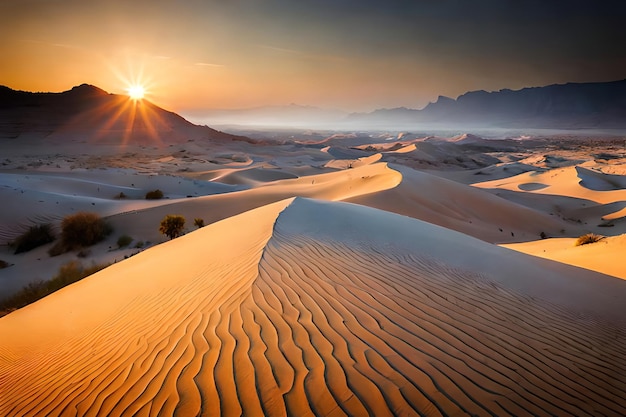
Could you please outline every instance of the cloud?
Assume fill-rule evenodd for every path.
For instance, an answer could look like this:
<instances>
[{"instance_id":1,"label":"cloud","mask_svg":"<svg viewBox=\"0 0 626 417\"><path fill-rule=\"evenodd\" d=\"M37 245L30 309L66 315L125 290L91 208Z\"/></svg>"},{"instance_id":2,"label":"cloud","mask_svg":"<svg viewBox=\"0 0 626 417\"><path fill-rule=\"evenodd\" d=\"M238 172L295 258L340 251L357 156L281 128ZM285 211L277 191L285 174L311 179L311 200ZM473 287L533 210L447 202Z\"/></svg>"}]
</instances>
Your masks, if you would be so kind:
<instances>
[{"instance_id":1,"label":"cloud","mask_svg":"<svg viewBox=\"0 0 626 417\"><path fill-rule=\"evenodd\" d=\"M225 65L212 63L198 62L194 63L195 67L196 66L208 67L219 68L225 67Z\"/></svg>"},{"instance_id":2,"label":"cloud","mask_svg":"<svg viewBox=\"0 0 626 417\"><path fill-rule=\"evenodd\" d=\"M32 39L21 39L22 42L35 44L51 46L60 48L71 49L82 49L82 48L76 45L61 43L55 43L51 42Z\"/></svg>"}]
</instances>

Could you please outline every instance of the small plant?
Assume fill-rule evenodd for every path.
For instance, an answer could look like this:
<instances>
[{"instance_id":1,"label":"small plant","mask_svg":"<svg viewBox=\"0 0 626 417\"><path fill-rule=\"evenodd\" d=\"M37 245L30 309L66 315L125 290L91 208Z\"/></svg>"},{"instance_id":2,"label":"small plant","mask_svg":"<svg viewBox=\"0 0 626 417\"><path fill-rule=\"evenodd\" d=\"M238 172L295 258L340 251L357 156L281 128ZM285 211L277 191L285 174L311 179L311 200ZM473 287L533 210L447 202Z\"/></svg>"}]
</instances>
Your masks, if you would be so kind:
<instances>
[{"instance_id":1,"label":"small plant","mask_svg":"<svg viewBox=\"0 0 626 417\"><path fill-rule=\"evenodd\" d=\"M112 232L112 228L101 218L97 214L89 212L80 212L67 216L63 220L61 226L62 232L60 241L52 247L49 251L50 256L55 256L72 250L79 249L93 245L103 240Z\"/></svg>"},{"instance_id":2,"label":"small plant","mask_svg":"<svg viewBox=\"0 0 626 417\"><path fill-rule=\"evenodd\" d=\"M125 193L121 192L118 194L116 194L115 199L126 199L127 197L127 195Z\"/></svg>"},{"instance_id":3,"label":"small plant","mask_svg":"<svg viewBox=\"0 0 626 417\"><path fill-rule=\"evenodd\" d=\"M542 231L540 234L541 239L547 239L547 237L548 237L546 233Z\"/></svg>"},{"instance_id":4,"label":"small plant","mask_svg":"<svg viewBox=\"0 0 626 417\"><path fill-rule=\"evenodd\" d=\"M575 246L580 246L582 245L594 243L599 241L605 238L604 236L595 234L593 233L589 233L578 237L578 238L575 243Z\"/></svg>"},{"instance_id":5,"label":"small plant","mask_svg":"<svg viewBox=\"0 0 626 417\"><path fill-rule=\"evenodd\" d=\"M149 200L153 200L162 199L164 195L162 191L159 189L155 189L157 190L148 191L146 194L145 199Z\"/></svg>"},{"instance_id":6,"label":"small plant","mask_svg":"<svg viewBox=\"0 0 626 417\"><path fill-rule=\"evenodd\" d=\"M119 236L118 241L117 239L117 244L119 248L123 248L128 246L133 240L133 238L129 236L124 234L124 235Z\"/></svg>"},{"instance_id":7,"label":"small plant","mask_svg":"<svg viewBox=\"0 0 626 417\"><path fill-rule=\"evenodd\" d=\"M140 249L144 247L145 243L143 241L139 241L135 244L135 248Z\"/></svg>"},{"instance_id":8,"label":"small plant","mask_svg":"<svg viewBox=\"0 0 626 417\"><path fill-rule=\"evenodd\" d=\"M161 220L159 231L167 236L171 239L181 236L185 223L185 218L180 215L168 215Z\"/></svg>"},{"instance_id":9,"label":"small plant","mask_svg":"<svg viewBox=\"0 0 626 417\"><path fill-rule=\"evenodd\" d=\"M0 269L2 269L6 268L10 266L9 263L3 260L0 260Z\"/></svg>"},{"instance_id":10,"label":"small plant","mask_svg":"<svg viewBox=\"0 0 626 417\"><path fill-rule=\"evenodd\" d=\"M32 226L26 232L21 235L12 243L15 248L15 254L17 254L29 251L35 248L51 242L55 240L55 235L51 225L49 224L42 224L38 225Z\"/></svg>"},{"instance_id":11,"label":"small plant","mask_svg":"<svg viewBox=\"0 0 626 417\"><path fill-rule=\"evenodd\" d=\"M205 226L204 220L201 218L195 218L194 220L194 224L197 228L201 228Z\"/></svg>"}]
</instances>

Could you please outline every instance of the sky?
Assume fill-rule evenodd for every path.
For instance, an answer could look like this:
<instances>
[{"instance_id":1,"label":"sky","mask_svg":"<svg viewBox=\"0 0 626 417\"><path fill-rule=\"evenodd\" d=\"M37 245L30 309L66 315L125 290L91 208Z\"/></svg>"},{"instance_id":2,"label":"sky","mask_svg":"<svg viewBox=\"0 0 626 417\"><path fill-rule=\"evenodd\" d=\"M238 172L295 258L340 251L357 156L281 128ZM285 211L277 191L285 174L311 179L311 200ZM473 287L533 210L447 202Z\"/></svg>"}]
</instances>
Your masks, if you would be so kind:
<instances>
[{"instance_id":1,"label":"sky","mask_svg":"<svg viewBox=\"0 0 626 417\"><path fill-rule=\"evenodd\" d=\"M130 83L144 84L150 100L170 110L221 109L297 104L356 111L398 107L420 108L442 95L454 98L466 91L512 89L558 83L606 81L626 78L626 1L496 0L205 0L0 0L0 85L27 91L64 91L85 82L110 92L124 94Z\"/></svg>"}]
</instances>

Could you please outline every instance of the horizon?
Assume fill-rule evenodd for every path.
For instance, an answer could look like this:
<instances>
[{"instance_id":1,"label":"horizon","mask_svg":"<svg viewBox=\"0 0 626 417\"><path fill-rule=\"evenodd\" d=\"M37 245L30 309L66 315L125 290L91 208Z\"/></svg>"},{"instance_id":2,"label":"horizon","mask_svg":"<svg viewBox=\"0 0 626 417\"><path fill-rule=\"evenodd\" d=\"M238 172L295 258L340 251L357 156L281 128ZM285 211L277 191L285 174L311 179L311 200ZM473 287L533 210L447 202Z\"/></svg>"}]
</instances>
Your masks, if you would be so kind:
<instances>
[{"instance_id":1,"label":"horizon","mask_svg":"<svg viewBox=\"0 0 626 417\"><path fill-rule=\"evenodd\" d=\"M268 104L249 107L217 108L192 109L191 112L198 111L242 111L263 109L270 108L280 108L293 107L342 112L346 114L363 114L372 113L381 110L394 110L398 109L415 110L422 110L430 104L436 103L441 98L446 98L456 101L460 97L467 94L477 92L496 93L506 91L511 91L515 92L527 89L549 87L557 85L580 84L595 84L610 83L626 81L626 77L612 80L601 81L573 82L568 81L546 85L535 85L522 87L515 89L505 87L495 90L470 90L463 92L456 96L452 97L440 94L433 100L428 102L420 107L408 107L400 105L396 106L374 108L370 110L362 111L351 111L339 108L322 107L306 103L300 103L292 102L288 103ZM83 86L87 86L94 87L103 91L108 94L127 96L131 99L135 99L131 91L121 92L116 92L108 91L104 88L98 85L86 82L80 82L60 91L32 91L19 89L8 85L4 85L0 84L0 87L6 87L12 90L21 92L37 94L58 94L68 92L76 88ZM147 96L140 99L145 99L158 106L162 106L158 102ZM186 112L183 108L180 112ZM132 90L131 86L128 90ZM169 110L163 107L165 110Z\"/></svg>"},{"instance_id":2,"label":"horizon","mask_svg":"<svg viewBox=\"0 0 626 417\"><path fill-rule=\"evenodd\" d=\"M626 62L620 46L626 43L626 34L618 28L626 16L626 5L613 0L591 5L582 1L569 2L566 8L556 4L500 2L484 0L467 5L456 1L437 4L403 0L383 5L373 1L339 4L330 1L293 3L282 0L267 0L262 3L246 0L225 4L214 2L181 6L171 1L126 3L120 0L84 2L66 0L62 7L43 0L33 0L27 4L15 2L0 4L0 22L7 30L0 42L0 52L9 65L0 68L1 83L23 91L66 91L78 79L118 95L139 84L151 101L178 112L206 109L237 109L294 104L356 112L367 112L382 108L422 108L440 96L457 97L467 91L493 91L576 82L601 82L625 78Z\"/></svg>"},{"instance_id":3,"label":"horizon","mask_svg":"<svg viewBox=\"0 0 626 417\"><path fill-rule=\"evenodd\" d=\"M281 416L302 415L626 415L626 307L626 174L626 1L410 0L134 0L0 0L0 57L0 237L0 415L50 415Z\"/></svg>"},{"instance_id":4,"label":"horizon","mask_svg":"<svg viewBox=\"0 0 626 417\"><path fill-rule=\"evenodd\" d=\"M600 91L615 93L624 89L626 78L604 82L576 83L571 82L541 86L526 87L516 90L506 88L495 91L476 90L466 92L455 98L439 96L436 100L419 109L403 107L381 108L366 112L353 112L292 103L284 105L273 105L248 108L226 109L173 110L145 95L142 86L135 86L125 93L112 93L94 84L82 83L62 91L31 91L17 90L7 86L0 86L19 93L37 95L62 95L80 90L88 97L92 96L90 89L99 91L98 95L112 96L121 107L109 116L108 124L117 122L123 113L128 113L126 117L135 118L135 105L144 100L150 106L142 106L141 117L154 119L145 122L152 126L163 119L156 111L145 112L148 107L161 109L183 117L186 121L199 126L210 126L237 134L251 134L240 129L252 128L264 130L271 129L296 129L349 130L370 129L376 131L399 131L417 129L426 133L453 137L463 133L475 133L483 137L512 136L524 136L533 132L570 132L582 129L588 133L610 133L623 132L623 122L607 113L602 116L578 113L574 119L564 119L556 114L551 121L541 119L540 115L553 114L547 107L530 117L540 117L532 123L525 115L526 126L520 126L513 115L503 118L497 115L495 110L468 119L462 115L473 111L465 106L477 99L498 102L498 97L516 97L523 101L523 97L530 97L523 91L530 91L536 98L544 95L541 91L551 91L563 98L563 92L575 90L581 93L582 103L589 105L595 100L589 96L590 86ZM447 108L448 102L458 103L463 110L457 116L449 115L445 118L437 117L440 102L444 98L443 108ZM540 91L538 97L532 90Z\"/></svg>"}]
</instances>

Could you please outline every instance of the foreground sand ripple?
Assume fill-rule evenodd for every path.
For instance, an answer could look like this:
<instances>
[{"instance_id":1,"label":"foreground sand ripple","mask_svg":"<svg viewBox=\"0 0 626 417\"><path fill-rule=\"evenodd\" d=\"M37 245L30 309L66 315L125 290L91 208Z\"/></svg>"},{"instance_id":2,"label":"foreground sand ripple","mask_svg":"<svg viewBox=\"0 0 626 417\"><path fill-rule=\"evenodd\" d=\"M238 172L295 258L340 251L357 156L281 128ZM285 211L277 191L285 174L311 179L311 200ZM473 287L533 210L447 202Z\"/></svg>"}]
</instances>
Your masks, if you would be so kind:
<instances>
[{"instance_id":1,"label":"foreground sand ripple","mask_svg":"<svg viewBox=\"0 0 626 417\"><path fill-rule=\"evenodd\" d=\"M376 236L352 229L336 230L320 222L335 206L298 199L286 208L284 202L230 219L189 235L145 253L0 320L0 331L9 337L0 343L0 415L299 415L626 415L626 336L622 324L591 316L581 317L570 308L544 301L507 287L485 275L460 268ZM63 313L90 316L64 333L18 329L22 315L31 323L76 297L91 297L115 275L126 274L118 283L126 294L103 300L116 308L95 314L89 304ZM343 204L345 214L361 220L358 212ZM134 288L131 277L152 273ZM196 263L183 274L174 275L193 259ZM317 232L305 233L299 225L302 221ZM208 243L212 234L222 237L219 243ZM413 229L415 233L431 231L430 226ZM310 212L322 215L311 219Z\"/></svg>"},{"instance_id":2,"label":"foreground sand ripple","mask_svg":"<svg viewBox=\"0 0 626 417\"><path fill-rule=\"evenodd\" d=\"M626 412L625 351L612 334L613 329L581 324L565 311L506 290L485 280L412 255L391 255L352 249L343 245L275 233L261 263L261 273L253 295L257 308L271 314L280 340L273 355L279 355L281 345L294 341L308 371L302 384L285 396L306 397L312 413L325 414L338 407L347 414L391 414L417 413L430 415L464 413L479 415L582 415L587 414L620 415ZM269 300L284 300L272 308ZM291 338L299 332L306 336Z\"/></svg>"}]
</instances>

